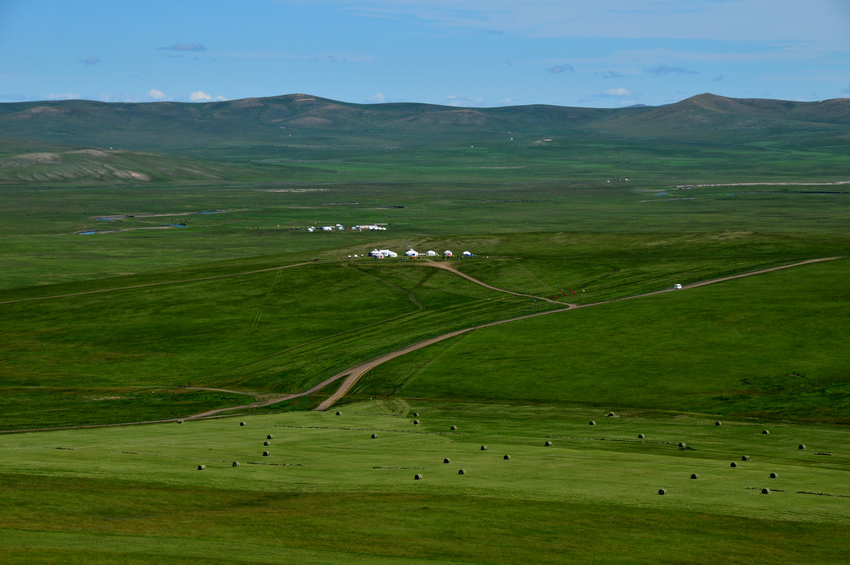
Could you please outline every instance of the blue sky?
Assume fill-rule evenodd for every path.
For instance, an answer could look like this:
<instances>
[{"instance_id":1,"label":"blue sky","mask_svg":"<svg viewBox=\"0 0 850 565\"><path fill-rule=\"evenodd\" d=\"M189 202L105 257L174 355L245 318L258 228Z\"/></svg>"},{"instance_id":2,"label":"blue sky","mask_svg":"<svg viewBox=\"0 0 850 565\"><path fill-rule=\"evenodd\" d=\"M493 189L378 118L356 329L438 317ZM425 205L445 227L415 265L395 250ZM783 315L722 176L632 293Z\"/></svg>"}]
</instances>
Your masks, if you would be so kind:
<instances>
[{"instance_id":1,"label":"blue sky","mask_svg":"<svg viewBox=\"0 0 850 565\"><path fill-rule=\"evenodd\" d=\"M335 0L73 0L0 0L0 102L77 98L128 102L229 100L301 92L349 102L420 102L472 107L544 103L567 106L608 107L667 104L704 92L739 98L769 98L810 101L850 96L850 0Z\"/></svg>"}]
</instances>

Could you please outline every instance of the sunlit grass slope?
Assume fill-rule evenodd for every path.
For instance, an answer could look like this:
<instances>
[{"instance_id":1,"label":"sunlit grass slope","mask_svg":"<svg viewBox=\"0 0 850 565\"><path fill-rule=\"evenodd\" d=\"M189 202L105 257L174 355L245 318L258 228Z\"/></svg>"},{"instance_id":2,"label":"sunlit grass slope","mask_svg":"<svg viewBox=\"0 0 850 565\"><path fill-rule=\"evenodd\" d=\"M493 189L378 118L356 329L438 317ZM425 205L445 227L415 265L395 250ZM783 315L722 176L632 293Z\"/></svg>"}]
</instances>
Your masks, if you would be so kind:
<instances>
[{"instance_id":1,"label":"sunlit grass slope","mask_svg":"<svg viewBox=\"0 0 850 565\"><path fill-rule=\"evenodd\" d=\"M485 404L393 401L350 405L336 413L296 413L145 426L2 436L0 443L0 481L4 510L0 517L0 563L53 559L65 562L177 563L199 558L209 562L311 563L524 563L603 562L716 563L722 561L755 563L800 562L842 563L847 552L847 435L831 426L773 424L768 435L762 434L763 424L701 417L646 416L623 410L608 418L604 409L491 405Z\"/></svg>"},{"instance_id":2,"label":"sunlit grass slope","mask_svg":"<svg viewBox=\"0 0 850 565\"><path fill-rule=\"evenodd\" d=\"M468 333L449 342L399 358L373 371L360 385L360 394L390 394L408 397L487 399L495 401L575 403L648 409L658 409L848 423L850 411L850 358L847 354L846 337L850 331L850 261L841 260L790 269L684 291L595 306Z\"/></svg>"}]
</instances>

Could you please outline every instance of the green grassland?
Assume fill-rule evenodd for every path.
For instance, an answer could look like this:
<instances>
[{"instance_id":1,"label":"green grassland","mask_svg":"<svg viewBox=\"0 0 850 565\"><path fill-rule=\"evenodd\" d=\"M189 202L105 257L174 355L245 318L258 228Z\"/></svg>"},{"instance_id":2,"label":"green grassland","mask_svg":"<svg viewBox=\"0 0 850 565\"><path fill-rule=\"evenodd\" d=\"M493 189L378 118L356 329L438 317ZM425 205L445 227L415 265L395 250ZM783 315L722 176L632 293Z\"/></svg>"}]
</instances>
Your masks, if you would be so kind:
<instances>
[{"instance_id":1,"label":"green grassland","mask_svg":"<svg viewBox=\"0 0 850 565\"><path fill-rule=\"evenodd\" d=\"M538 106L472 110L408 104L356 105L296 95L206 104L104 104L80 101L0 104L0 422L0 563L187 563L566 563L842 563L847 562L850 368L845 336L850 334L850 220L846 100L811 103L729 99L705 95L665 107L597 110ZM444 340L375 367L329 412L311 411L337 387L259 409L248 404L298 393L355 366L430 338L492 322L507 322ZM473 251L465 260L372 260L361 256L375 248ZM649 297L642 293L826 257L831 260ZM305 231L308 226L386 223L387 231ZM227 406L229 415L193 421L188 416ZM436 265L448 267L506 292L486 288Z\"/></svg>"},{"instance_id":2,"label":"green grassland","mask_svg":"<svg viewBox=\"0 0 850 565\"><path fill-rule=\"evenodd\" d=\"M782 419L850 422L850 382L846 338L850 316L850 263L841 260L774 272L695 289L590 307L480 330L455 338L445 346L416 352L378 367L360 386L361 395L388 394L410 397L481 399L538 403L572 403L640 409L657 409Z\"/></svg>"},{"instance_id":3,"label":"green grassland","mask_svg":"<svg viewBox=\"0 0 850 565\"><path fill-rule=\"evenodd\" d=\"M848 522L846 434L830 426L774 424L766 437L759 423L725 420L719 428L707 417L643 416L624 411L609 419L598 409L516 406L486 404L392 401L348 405L338 417L332 412L243 417L244 427L235 418L177 424L2 436L3 561L15 563L28 559L96 563L119 559L134 563L178 562L201 557L218 562L310 563L525 562L623 562L712 563L722 554L729 562L843 562ZM677 443L684 442L693 449L679 450Z\"/></svg>"}]
</instances>

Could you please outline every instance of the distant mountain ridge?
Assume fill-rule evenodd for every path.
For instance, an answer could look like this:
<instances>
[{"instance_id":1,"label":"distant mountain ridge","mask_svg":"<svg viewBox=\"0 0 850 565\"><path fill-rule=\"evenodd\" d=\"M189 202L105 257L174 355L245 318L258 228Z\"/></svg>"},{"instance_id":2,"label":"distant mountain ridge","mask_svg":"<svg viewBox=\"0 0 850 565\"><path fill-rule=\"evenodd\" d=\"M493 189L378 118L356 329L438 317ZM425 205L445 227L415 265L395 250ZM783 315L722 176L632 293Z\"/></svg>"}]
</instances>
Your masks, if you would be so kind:
<instances>
[{"instance_id":1,"label":"distant mountain ridge","mask_svg":"<svg viewBox=\"0 0 850 565\"><path fill-rule=\"evenodd\" d=\"M261 138L270 132L280 137L281 129L324 132L405 133L418 130L454 132L475 130L492 131L569 131L613 133L620 129L628 135L675 137L685 128L724 128L758 120L766 126L799 123L839 126L850 124L850 99L837 99L820 102L797 102L763 99L734 99L705 93L665 106L604 109L536 105L489 108L466 108L414 103L359 104L341 102L304 94L291 94L266 98L249 98L231 101L200 103L157 102L145 103L111 103L75 100L0 104L0 136L68 143L75 138L89 145L99 140L96 145L114 144L126 149L151 149L161 144L170 145L168 137L176 135L175 126L185 130L184 134L224 135L252 133ZM156 143L150 136L162 136ZM133 133L141 134L135 141Z\"/></svg>"},{"instance_id":2,"label":"distant mountain ridge","mask_svg":"<svg viewBox=\"0 0 850 565\"><path fill-rule=\"evenodd\" d=\"M121 178L133 160L141 175L157 179L160 175L157 155L103 154L98 157L73 152L80 149L166 154L163 158L211 159L224 165L224 161L252 162L264 156L277 156L296 143L320 139L328 144L365 146L390 143L413 147L438 146L473 139L489 139L506 134L578 140L611 140L622 142L718 143L729 146L736 143L811 144L841 146L850 142L850 100L841 98L819 102L798 102L764 99L735 99L705 93L670 105L606 109L535 105L489 108L468 108L415 103L353 104L305 94L290 94L281 96L201 103L156 102L144 103L110 103L79 100L2 103L0 111L0 180L65 177L81 178L98 173L100 179ZM185 171L193 178L204 179L203 170L188 162L168 163L167 169ZM59 152L61 157L12 158L27 153ZM209 175L231 177L230 173L217 170Z\"/></svg>"}]
</instances>

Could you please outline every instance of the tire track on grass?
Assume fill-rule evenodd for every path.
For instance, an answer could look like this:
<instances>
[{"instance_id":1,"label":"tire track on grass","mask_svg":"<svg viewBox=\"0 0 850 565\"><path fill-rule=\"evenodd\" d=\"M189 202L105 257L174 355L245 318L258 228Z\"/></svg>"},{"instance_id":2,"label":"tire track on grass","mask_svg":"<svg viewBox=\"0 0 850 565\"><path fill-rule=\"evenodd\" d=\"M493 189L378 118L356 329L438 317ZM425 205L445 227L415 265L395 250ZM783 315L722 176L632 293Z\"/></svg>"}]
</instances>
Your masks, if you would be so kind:
<instances>
[{"instance_id":1,"label":"tire track on grass","mask_svg":"<svg viewBox=\"0 0 850 565\"><path fill-rule=\"evenodd\" d=\"M173 281L149 283L104 289L39 297L26 298L4 301L0 302L1 305L64 298L128 290L161 286L184 284L249 275L280 270L313 264L315 262L304 262L300 263L263 269L203 277Z\"/></svg>"},{"instance_id":2,"label":"tire track on grass","mask_svg":"<svg viewBox=\"0 0 850 565\"><path fill-rule=\"evenodd\" d=\"M316 411L325 411L349 391L366 372L386 362L411 352L472 331L516 321L578 309L596 306L683 290L693 289L709 285L815 263L841 259L844 257L828 257L807 260L785 265L685 285L680 289L671 288L600 302L582 305L568 304L566 308L556 309L483 324L451 332L422 341L342 371L303 392L238 406L216 409L183 418L87 426L70 426L58 428L0 431L0 434L87 428L149 424L201 419L236 410L265 407L282 402L310 395L347 376L337 391L315 408ZM432 266L446 269L489 289L512 294L518 294L486 284L443 264L433 263ZM527 297L531 295L519 294Z\"/></svg>"}]
</instances>

